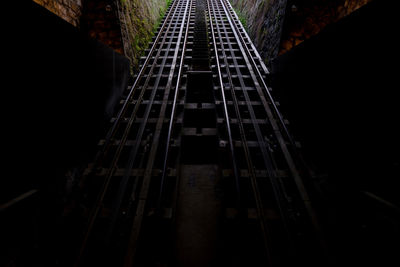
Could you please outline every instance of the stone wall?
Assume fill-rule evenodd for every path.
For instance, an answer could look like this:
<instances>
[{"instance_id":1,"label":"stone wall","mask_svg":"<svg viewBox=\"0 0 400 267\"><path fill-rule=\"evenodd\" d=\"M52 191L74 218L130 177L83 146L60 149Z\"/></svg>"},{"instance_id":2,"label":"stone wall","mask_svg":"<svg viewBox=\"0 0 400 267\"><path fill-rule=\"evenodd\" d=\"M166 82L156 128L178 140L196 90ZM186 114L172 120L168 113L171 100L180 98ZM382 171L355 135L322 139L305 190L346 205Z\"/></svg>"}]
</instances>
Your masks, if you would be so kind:
<instances>
[{"instance_id":1,"label":"stone wall","mask_svg":"<svg viewBox=\"0 0 400 267\"><path fill-rule=\"evenodd\" d=\"M287 0L231 0L233 7L237 10L246 21L248 32L255 45L263 58L265 58L266 63L277 56L279 50L280 40L287 2Z\"/></svg>"},{"instance_id":2,"label":"stone wall","mask_svg":"<svg viewBox=\"0 0 400 267\"><path fill-rule=\"evenodd\" d=\"M119 21L118 10L115 0L85 0L84 3L82 21L82 28L83 32L87 33L89 37L96 39L108 46L112 48L120 54L124 54L123 43L121 35L121 25Z\"/></svg>"},{"instance_id":3,"label":"stone wall","mask_svg":"<svg viewBox=\"0 0 400 267\"><path fill-rule=\"evenodd\" d=\"M79 26L80 24L80 20L82 12L82 1L80 0L32 0L35 2L41 5L68 22L75 26Z\"/></svg>"},{"instance_id":4,"label":"stone wall","mask_svg":"<svg viewBox=\"0 0 400 267\"><path fill-rule=\"evenodd\" d=\"M288 51L305 40L317 34L328 25L336 22L372 0L310 0L306 1L294 0L290 0L289 3L290 7L287 11L287 15L283 32L281 45L279 54L282 54Z\"/></svg>"},{"instance_id":5,"label":"stone wall","mask_svg":"<svg viewBox=\"0 0 400 267\"><path fill-rule=\"evenodd\" d=\"M96 39L129 58L132 64L133 70L137 70L139 59L144 53L167 8L167 4L173 2L169 0L73 0L33 0L73 25L79 27L83 33L92 38Z\"/></svg>"},{"instance_id":6,"label":"stone wall","mask_svg":"<svg viewBox=\"0 0 400 267\"><path fill-rule=\"evenodd\" d=\"M148 44L153 36L156 29L165 13L169 0L117 0L116 3L118 7L120 22L125 54L131 61L134 69L137 69L140 56L143 55L144 51L148 46Z\"/></svg>"},{"instance_id":7,"label":"stone wall","mask_svg":"<svg viewBox=\"0 0 400 267\"><path fill-rule=\"evenodd\" d=\"M230 1L240 17L246 21L247 30L252 40L267 64L267 65L280 54L285 53L298 44L314 35L318 34L326 25L336 22L372 0L230 0Z\"/></svg>"}]
</instances>

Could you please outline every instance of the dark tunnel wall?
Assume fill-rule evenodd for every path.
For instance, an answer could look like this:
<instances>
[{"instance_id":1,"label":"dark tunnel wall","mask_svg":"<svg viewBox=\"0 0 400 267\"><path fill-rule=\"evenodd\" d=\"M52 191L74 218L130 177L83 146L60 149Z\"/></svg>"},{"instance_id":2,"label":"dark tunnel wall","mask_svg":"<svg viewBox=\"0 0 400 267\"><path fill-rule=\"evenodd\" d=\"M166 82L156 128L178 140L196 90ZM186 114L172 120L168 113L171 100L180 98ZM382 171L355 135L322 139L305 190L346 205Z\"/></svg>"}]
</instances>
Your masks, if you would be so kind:
<instances>
[{"instance_id":1,"label":"dark tunnel wall","mask_svg":"<svg viewBox=\"0 0 400 267\"><path fill-rule=\"evenodd\" d=\"M30 180L27 184L33 184L37 180L44 179L49 168L54 167L58 172L75 164L89 153L88 147L93 146L104 132L103 125L111 116L114 112L114 107L127 83L129 72L129 63L127 59L106 46L92 39L88 39L78 30L35 3L31 3L30 13L27 17L23 17L26 27L13 29L9 53L13 54L12 63L15 67L13 71L15 76L9 76L8 80L14 79L11 84L8 99L13 99L13 104L9 103L10 111L8 118L10 124L9 131L13 140L20 136L20 142L16 142L12 148L17 157L12 161L18 163L20 167L27 165L37 169L37 173L29 171ZM15 183L21 187L21 180Z\"/></svg>"},{"instance_id":2,"label":"dark tunnel wall","mask_svg":"<svg viewBox=\"0 0 400 267\"><path fill-rule=\"evenodd\" d=\"M2 204L32 189L38 190L36 194L0 213L8 219L3 221L1 246L6 255L17 256L20 250L25 248L30 256L28 265L33 267L36 258L41 258L40 253L52 254L52 249L59 234L55 232L57 221L65 194L67 179L73 179L74 167L80 167L93 156L98 141L105 131L105 124L110 118L115 105L127 84L129 76L129 60L99 42L87 38L79 30L43 8L30 1L23 1L17 9L21 11L18 24L7 24L7 48L3 50L6 60L1 61L7 74L2 82L3 121L2 174L0 189L0 203ZM71 169L69 177L64 175Z\"/></svg>"},{"instance_id":3,"label":"dark tunnel wall","mask_svg":"<svg viewBox=\"0 0 400 267\"><path fill-rule=\"evenodd\" d=\"M322 208L330 239L335 241L340 259L349 258L359 263L391 264L398 261L395 255L399 248L395 241L399 236L399 211L370 196L376 196L399 206L400 164L399 150L400 146L399 113L400 115L398 76L399 51L397 46L396 33L397 8L392 1L374 1L337 23L329 26L319 34L273 61L273 71L274 90L282 104L283 113L289 118L294 135L301 141L308 160L313 164L319 178L320 188L323 196L315 203Z\"/></svg>"}]
</instances>

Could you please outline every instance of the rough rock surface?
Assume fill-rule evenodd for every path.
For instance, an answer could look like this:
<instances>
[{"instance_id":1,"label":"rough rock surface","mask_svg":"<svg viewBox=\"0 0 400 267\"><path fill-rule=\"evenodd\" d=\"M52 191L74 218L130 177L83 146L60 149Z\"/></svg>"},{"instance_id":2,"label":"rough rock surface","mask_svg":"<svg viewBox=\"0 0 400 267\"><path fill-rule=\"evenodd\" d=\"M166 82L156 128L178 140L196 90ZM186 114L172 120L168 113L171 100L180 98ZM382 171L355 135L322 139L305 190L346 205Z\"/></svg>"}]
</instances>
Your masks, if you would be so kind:
<instances>
[{"instance_id":1,"label":"rough rock surface","mask_svg":"<svg viewBox=\"0 0 400 267\"><path fill-rule=\"evenodd\" d=\"M250 38L251 38L259 51L261 56L265 58L266 63L268 63L269 59L275 58L278 54L282 29L286 10L287 0L231 0L232 4L242 18L243 17L246 21L247 27Z\"/></svg>"},{"instance_id":2,"label":"rough rock surface","mask_svg":"<svg viewBox=\"0 0 400 267\"><path fill-rule=\"evenodd\" d=\"M336 22L371 1L372 0L311 0L305 1L293 0L286 14L285 23L282 36L281 46L279 54L282 54L288 51L305 40L317 34L328 25Z\"/></svg>"},{"instance_id":3,"label":"rough rock surface","mask_svg":"<svg viewBox=\"0 0 400 267\"><path fill-rule=\"evenodd\" d=\"M139 58L147 47L149 42L153 36L156 28L165 13L168 1L164 0L119 0L119 10L121 29L124 46L125 55L130 58L134 68L137 68Z\"/></svg>"},{"instance_id":4,"label":"rough rock surface","mask_svg":"<svg viewBox=\"0 0 400 267\"><path fill-rule=\"evenodd\" d=\"M298 44L314 35L318 34L326 25L333 23L373 0L273 0L230 0L233 6L241 19L246 21L247 30L252 40L267 64L271 62L278 54L282 54Z\"/></svg>"},{"instance_id":5,"label":"rough rock surface","mask_svg":"<svg viewBox=\"0 0 400 267\"><path fill-rule=\"evenodd\" d=\"M79 26L81 14L82 14L82 1L80 0L32 0L35 2L41 5L62 18L68 22L75 26Z\"/></svg>"},{"instance_id":6,"label":"rough rock surface","mask_svg":"<svg viewBox=\"0 0 400 267\"><path fill-rule=\"evenodd\" d=\"M89 36L96 39L129 58L132 64L133 70L137 69L140 56L142 55L153 35L166 10L168 4L172 0L84 0L32 0L67 21L73 25L78 27Z\"/></svg>"}]
</instances>

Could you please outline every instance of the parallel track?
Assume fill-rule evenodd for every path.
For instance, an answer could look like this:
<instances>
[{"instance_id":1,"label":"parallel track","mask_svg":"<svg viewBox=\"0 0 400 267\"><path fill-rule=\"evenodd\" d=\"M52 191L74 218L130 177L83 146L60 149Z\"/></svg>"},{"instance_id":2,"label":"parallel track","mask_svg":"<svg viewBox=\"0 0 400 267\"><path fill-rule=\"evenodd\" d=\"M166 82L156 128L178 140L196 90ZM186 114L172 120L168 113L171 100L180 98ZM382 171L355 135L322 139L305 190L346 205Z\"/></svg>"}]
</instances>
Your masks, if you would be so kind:
<instances>
[{"instance_id":1,"label":"parallel track","mask_svg":"<svg viewBox=\"0 0 400 267\"><path fill-rule=\"evenodd\" d=\"M321 231L302 179L293 157L298 155L296 149L295 144L281 115L266 83L265 79L268 72L255 48L241 24L236 14L228 1L224 0L209 0L210 21L215 20L215 34L212 28L214 40L220 47L215 46L215 50L221 51L216 58L216 67L221 80L222 80L218 56L224 60L225 71L229 82L227 86L232 92L232 101L236 114L242 146L246 160L258 214L261 224L265 226L264 235L270 265L274 262L268 248L274 240L268 235L267 231L274 231L278 229L268 229L268 225L263 214L263 206L251 156L255 162L256 154L251 155L246 136L239 110L239 106L232 81L232 75L225 50L231 54L234 75L238 77L238 82L244 98L264 163L264 167L269 178L277 210L280 214L281 220L281 238L286 235L289 250L296 250L295 246L301 246L294 236L301 232L309 234L309 229L300 229L296 227L298 221L306 220L315 231L317 242L324 247ZM265 110L267 124L272 128L267 142L266 132L262 132L252 105L248 85L242 78L249 74L253 84L250 83L257 93ZM294 184L298 188L294 193L286 190L294 185L285 185L277 175L281 170L291 175L286 181ZM246 74L242 74L239 66L238 57L232 52L237 48L241 53L240 59L247 68ZM306 210L306 214L299 212L300 208L297 203L293 203L292 198L298 198L297 202L301 199ZM277 157L283 159L285 166L278 166L275 161ZM293 214L301 215L305 217L293 219ZM274 143L274 149L270 146ZM301 163L301 158L297 161ZM292 153L288 152L291 148Z\"/></svg>"},{"instance_id":2,"label":"parallel track","mask_svg":"<svg viewBox=\"0 0 400 267\"><path fill-rule=\"evenodd\" d=\"M221 224L228 236L240 235L240 240L226 246L239 251L243 247L243 258L253 258L253 266L288 266L298 262L318 266L319 258L311 261L309 257L314 253L323 253L322 235L301 176L307 175L291 135L266 83L268 71L230 4L227 0L174 0L170 6L146 57L142 59L142 64L135 81L125 97L105 139L100 142L99 153L86 171L80 185L80 203L91 211L84 214L82 220L85 225L75 266L87 266L95 264L102 266L147 266L146 261L158 261L173 267L177 260L171 260L174 227L179 199L180 168L193 154L202 153L191 148L190 142L183 140L187 134L200 138L208 132L220 141L216 143L219 156L210 162L207 155L200 154L194 164L217 164L223 180L223 208L237 214L223 220ZM201 95L211 93L211 98L193 100L191 85L188 81L193 75L212 75L212 87L210 92L193 92ZM189 108L203 112L205 107L215 108L216 127L206 121L191 129L186 122L190 117ZM150 260L145 256L154 255L155 259ZM225 256L217 256L222 263ZM246 262L240 262L238 266L245 266ZM253 209L256 215L249 216ZM206 84L202 90L208 90Z\"/></svg>"}]
</instances>

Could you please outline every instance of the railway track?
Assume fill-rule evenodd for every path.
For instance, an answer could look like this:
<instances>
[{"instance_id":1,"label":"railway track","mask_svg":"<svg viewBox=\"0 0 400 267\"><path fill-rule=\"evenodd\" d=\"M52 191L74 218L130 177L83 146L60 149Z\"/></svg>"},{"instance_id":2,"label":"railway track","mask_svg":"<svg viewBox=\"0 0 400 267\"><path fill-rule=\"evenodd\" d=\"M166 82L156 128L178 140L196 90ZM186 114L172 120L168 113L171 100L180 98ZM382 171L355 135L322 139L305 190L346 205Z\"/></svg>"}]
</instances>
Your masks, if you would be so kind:
<instances>
[{"instance_id":1,"label":"railway track","mask_svg":"<svg viewBox=\"0 0 400 267\"><path fill-rule=\"evenodd\" d=\"M141 68L120 104L120 108L105 139L99 142L100 149L93 162L86 170L79 185L79 204L85 208L80 217L82 231L75 266L208 266L212 265L235 266L290 266L301 263L313 266L323 266L324 249L321 231L303 181L307 178L307 172L298 156L296 146L266 82L269 72L227 0L175 0L171 4L146 56L141 61Z\"/></svg>"}]
</instances>

